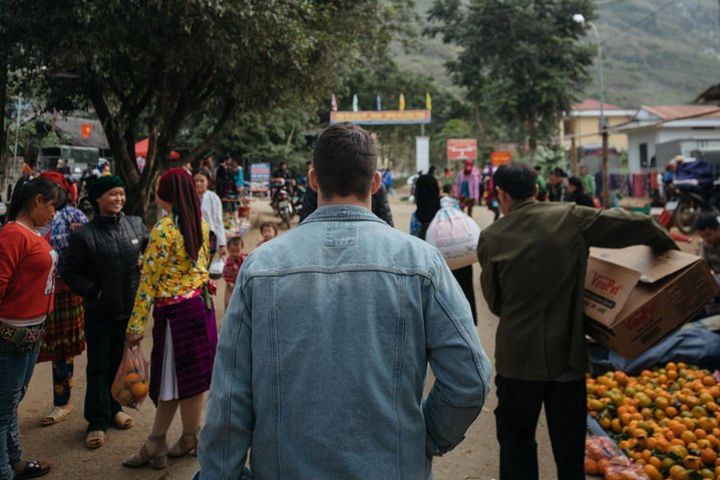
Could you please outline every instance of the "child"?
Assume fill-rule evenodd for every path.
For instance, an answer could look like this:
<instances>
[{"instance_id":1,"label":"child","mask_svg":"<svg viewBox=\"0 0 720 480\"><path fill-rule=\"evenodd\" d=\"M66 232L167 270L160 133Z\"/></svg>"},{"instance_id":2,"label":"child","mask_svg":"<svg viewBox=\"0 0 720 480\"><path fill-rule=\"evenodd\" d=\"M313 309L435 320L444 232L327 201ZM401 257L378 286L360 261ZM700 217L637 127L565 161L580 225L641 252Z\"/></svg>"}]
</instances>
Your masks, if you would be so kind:
<instances>
[{"instance_id":1,"label":"child","mask_svg":"<svg viewBox=\"0 0 720 480\"><path fill-rule=\"evenodd\" d=\"M276 237L278 234L277 226L274 223L268 222L261 224L261 230L262 240L258 243L258 247L263 244L272 239Z\"/></svg>"},{"instance_id":2,"label":"child","mask_svg":"<svg viewBox=\"0 0 720 480\"><path fill-rule=\"evenodd\" d=\"M237 236L230 238L227 242L228 255L223 270L223 277L227 284L225 292L224 304L226 310L232 295L238 274L244 261L248 255L243 252L244 244L242 238Z\"/></svg>"}]
</instances>

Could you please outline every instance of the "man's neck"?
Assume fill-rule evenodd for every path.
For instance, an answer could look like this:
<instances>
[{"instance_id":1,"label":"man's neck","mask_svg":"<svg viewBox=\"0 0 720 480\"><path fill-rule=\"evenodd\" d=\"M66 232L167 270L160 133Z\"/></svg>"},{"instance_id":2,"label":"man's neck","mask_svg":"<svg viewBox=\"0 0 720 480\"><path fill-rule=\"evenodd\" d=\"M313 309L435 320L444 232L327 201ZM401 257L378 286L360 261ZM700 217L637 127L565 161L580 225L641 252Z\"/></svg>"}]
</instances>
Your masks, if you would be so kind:
<instances>
[{"instance_id":1,"label":"man's neck","mask_svg":"<svg viewBox=\"0 0 720 480\"><path fill-rule=\"evenodd\" d=\"M329 206L355 206L365 208L371 211L371 198L369 195L365 200L361 200L354 196L342 197L338 196L334 196L330 199L325 198L322 193L318 192L318 207Z\"/></svg>"}]
</instances>

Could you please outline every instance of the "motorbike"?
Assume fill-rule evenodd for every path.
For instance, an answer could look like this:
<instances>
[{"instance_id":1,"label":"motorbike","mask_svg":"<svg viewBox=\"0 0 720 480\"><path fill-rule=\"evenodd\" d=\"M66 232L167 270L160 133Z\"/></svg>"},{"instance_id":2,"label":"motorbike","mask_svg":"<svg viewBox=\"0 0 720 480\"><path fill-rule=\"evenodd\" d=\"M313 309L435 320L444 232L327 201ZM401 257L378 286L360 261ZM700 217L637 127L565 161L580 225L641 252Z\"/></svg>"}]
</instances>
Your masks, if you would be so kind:
<instances>
[{"instance_id":1,"label":"motorbike","mask_svg":"<svg viewBox=\"0 0 720 480\"><path fill-rule=\"evenodd\" d=\"M290 191L288 182L284 179L281 178L277 179L273 179L271 183L271 187L273 190L271 205L276 215L280 217L286 228L290 229L290 222L295 213L294 203Z\"/></svg>"},{"instance_id":2,"label":"motorbike","mask_svg":"<svg viewBox=\"0 0 720 480\"><path fill-rule=\"evenodd\" d=\"M293 190L292 199L292 203L294 211L293 213L299 215L302 209L303 203L306 193L306 188L302 185L296 185Z\"/></svg>"},{"instance_id":3,"label":"motorbike","mask_svg":"<svg viewBox=\"0 0 720 480\"><path fill-rule=\"evenodd\" d=\"M712 213L716 214L720 213L720 180L715 180L712 185L703 187L695 180L676 180L669 195L671 199L666 206L666 210L673 211L674 222L680 232L686 235L694 233L695 229L695 225L697 221L703 213Z\"/></svg>"}]
</instances>

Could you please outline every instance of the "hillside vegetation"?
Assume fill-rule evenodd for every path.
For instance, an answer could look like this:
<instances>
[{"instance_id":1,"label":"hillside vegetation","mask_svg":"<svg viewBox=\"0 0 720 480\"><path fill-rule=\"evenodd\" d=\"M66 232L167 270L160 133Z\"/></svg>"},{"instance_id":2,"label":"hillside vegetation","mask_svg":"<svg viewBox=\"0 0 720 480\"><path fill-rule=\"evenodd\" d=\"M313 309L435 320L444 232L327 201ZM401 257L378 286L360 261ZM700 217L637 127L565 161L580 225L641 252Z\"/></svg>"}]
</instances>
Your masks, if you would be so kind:
<instances>
[{"instance_id":1,"label":"hillside vegetation","mask_svg":"<svg viewBox=\"0 0 720 480\"><path fill-rule=\"evenodd\" d=\"M711 84L720 82L720 8L718 0L603 0L598 2L596 22L604 49L606 88L606 98L608 102L634 108L644 104L682 103L691 102ZM443 64L457 53L457 47L443 44L441 40L420 37L415 48L408 50L395 46L396 60L402 69L417 75L430 76L440 85L450 86L452 82ZM416 0L416 8L420 16L418 30L423 31L427 11L433 0ZM580 97L597 97L598 88L594 80ZM588 41L594 41L594 36L589 31ZM597 77L595 68L592 72L593 79ZM460 89L453 89L458 93L462 93Z\"/></svg>"}]
</instances>

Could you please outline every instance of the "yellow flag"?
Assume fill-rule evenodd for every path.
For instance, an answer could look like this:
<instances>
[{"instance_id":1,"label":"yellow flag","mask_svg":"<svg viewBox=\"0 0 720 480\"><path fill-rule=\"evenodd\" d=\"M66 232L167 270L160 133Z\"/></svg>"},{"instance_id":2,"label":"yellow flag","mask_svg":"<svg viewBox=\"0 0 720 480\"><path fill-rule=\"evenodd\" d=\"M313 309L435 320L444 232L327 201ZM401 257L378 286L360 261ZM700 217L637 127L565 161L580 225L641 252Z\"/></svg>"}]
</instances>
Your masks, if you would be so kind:
<instances>
[{"instance_id":1,"label":"yellow flag","mask_svg":"<svg viewBox=\"0 0 720 480\"><path fill-rule=\"evenodd\" d=\"M399 99L399 111L404 111L405 109L405 101L404 96L401 92Z\"/></svg>"},{"instance_id":2,"label":"yellow flag","mask_svg":"<svg viewBox=\"0 0 720 480\"><path fill-rule=\"evenodd\" d=\"M426 92L426 109L428 110L432 110L432 99L430 93L428 92L430 91Z\"/></svg>"}]
</instances>

